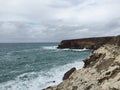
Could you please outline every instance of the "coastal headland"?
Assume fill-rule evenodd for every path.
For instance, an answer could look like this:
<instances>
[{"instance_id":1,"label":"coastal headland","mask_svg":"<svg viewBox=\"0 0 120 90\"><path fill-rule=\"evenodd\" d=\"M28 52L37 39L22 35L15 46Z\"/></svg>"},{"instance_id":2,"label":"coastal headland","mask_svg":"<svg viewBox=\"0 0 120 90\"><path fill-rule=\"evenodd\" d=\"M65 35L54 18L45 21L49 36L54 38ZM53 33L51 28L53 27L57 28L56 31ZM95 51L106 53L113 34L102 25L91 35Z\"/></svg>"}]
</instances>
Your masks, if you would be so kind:
<instances>
[{"instance_id":1,"label":"coastal headland","mask_svg":"<svg viewBox=\"0 0 120 90\"><path fill-rule=\"evenodd\" d=\"M72 67L70 67L74 69L69 69L71 70L67 72L66 71L65 76L66 76L60 84L53 86L48 87L45 89L43 90L120 90L120 36L115 36L111 37L89 38L82 39L68 40L63 40L58 47L58 48L63 49L63 48L78 49L82 49L84 48L89 49L93 49L93 51L90 56L83 60L84 64L84 67L78 70L75 69Z\"/></svg>"}]
</instances>

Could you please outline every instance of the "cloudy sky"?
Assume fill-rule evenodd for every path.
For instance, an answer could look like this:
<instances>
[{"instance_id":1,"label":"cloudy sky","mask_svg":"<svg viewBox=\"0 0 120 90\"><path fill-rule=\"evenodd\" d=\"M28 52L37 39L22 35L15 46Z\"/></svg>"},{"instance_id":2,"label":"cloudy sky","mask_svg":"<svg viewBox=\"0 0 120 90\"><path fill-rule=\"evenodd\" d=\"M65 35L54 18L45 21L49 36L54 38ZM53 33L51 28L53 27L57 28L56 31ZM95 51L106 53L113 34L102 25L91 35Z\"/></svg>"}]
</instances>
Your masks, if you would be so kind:
<instances>
[{"instance_id":1,"label":"cloudy sky","mask_svg":"<svg viewBox=\"0 0 120 90\"><path fill-rule=\"evenodd\" d=\"M106 36L115 35L119 35L120 33L120 0L0 0L0 42L58 42L64 39L82 38L87 37Z\"/></svg>"}]
</instances>

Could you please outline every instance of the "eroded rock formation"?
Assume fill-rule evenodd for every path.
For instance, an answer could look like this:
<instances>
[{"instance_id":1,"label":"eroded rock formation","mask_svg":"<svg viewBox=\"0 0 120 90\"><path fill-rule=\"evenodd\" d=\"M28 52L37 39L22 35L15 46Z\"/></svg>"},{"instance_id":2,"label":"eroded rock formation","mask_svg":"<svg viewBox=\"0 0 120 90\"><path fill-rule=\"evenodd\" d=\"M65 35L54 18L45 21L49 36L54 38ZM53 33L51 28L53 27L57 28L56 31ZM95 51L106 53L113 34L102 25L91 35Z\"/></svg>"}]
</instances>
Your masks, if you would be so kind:
<instances>
[{"instance_id":1,"label":"eroded rock formation","mask_svg":"<svg viewBox=\"0 0 120 90\"><path fill-rule=\"evenodd\" d=\"M120 90L120 36L116 36L118 37L113 37L110 41L100 47L96 50L94 50L90 56L86 59L84 60L84 64L85 63L83 68L79 70L74 71L69 77L69 78L60 83L59 85L50 87L44 90Z\"/></svg>"}]
</instances>

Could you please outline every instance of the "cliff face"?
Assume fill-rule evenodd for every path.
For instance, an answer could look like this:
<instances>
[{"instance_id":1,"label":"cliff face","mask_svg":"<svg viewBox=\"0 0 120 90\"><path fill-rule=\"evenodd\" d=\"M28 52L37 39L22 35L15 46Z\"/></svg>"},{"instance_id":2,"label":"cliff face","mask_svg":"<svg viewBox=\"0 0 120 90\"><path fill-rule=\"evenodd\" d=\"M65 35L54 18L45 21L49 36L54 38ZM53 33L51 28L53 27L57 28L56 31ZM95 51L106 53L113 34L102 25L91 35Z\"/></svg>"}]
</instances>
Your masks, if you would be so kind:
<instances>
[{"instance_id":1,"label":"cliff face","mask_svg":"<svg viewBox=\"0 0 120 90\"><path fill-rule=\"evenodd\" d=\"M69 78L64 80L63 82L56 86L50 87L44 90L120 90L120 36L112 38L109 42L108 42L96 50L94 50L92 54L86 59L84 60L84 64L85 63L83 68L79 70L75 70L69 77Z\"/></svg>"},{"instance_id":2,"label":"cliff face","mask_svg":"<svg viewBox=\"0 0 120 90\"><path fill-rule=\"evenodd\" d=\"M59 44L58 48L63 49L64 48L77 49L84 49L82 48L91 49L95 49L99 48L99 47L112 39L114 37L95 37L97 38L93 37L95 38L91 38L79 39L69 40L65 40L61 41L60 46Z\"/></svg>"}]
</instances>

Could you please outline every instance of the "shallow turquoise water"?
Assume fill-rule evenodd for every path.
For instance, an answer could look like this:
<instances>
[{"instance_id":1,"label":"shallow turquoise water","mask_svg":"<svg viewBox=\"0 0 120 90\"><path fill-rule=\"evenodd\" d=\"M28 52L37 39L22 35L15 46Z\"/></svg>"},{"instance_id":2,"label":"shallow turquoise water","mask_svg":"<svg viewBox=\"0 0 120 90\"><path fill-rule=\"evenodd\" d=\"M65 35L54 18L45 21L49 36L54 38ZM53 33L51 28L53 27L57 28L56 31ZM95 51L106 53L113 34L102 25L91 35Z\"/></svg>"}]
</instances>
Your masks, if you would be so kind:
<instances>
[{"instance_id":1,"label":"shallow turquoise water","mask_svg":"<svg viewBox=\"0 0 120 90\"><path fill-rule=\"evenodd\" d=\"M88 56L91 52L90 50L70 50L68 49L60 50L55 47L59 44L57 43L27 43L17 44L13 43L15 44L0 44L0 90L40 90L45 87L56 84L62 81L62 77L66 71L73 67L81 68L83 65L83 64L82 60ZM51 82L54 81L55 81L55 83Z\"/></svg>"}]
</instances>

